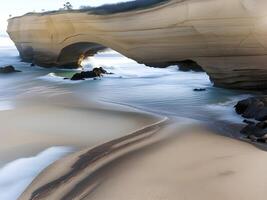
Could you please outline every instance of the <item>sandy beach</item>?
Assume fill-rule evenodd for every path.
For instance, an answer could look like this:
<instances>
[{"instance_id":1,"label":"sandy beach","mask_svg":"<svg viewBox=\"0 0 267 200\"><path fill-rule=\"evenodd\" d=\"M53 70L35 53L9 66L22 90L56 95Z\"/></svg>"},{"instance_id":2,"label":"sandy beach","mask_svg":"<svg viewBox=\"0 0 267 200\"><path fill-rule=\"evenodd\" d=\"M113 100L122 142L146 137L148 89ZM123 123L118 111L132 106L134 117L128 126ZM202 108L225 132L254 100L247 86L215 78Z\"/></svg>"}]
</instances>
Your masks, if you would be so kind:
<instances>
[{"instance_id":1,"label":"sandy beach","mask_svg":"<svg viewBox=\"0 0 267 200\"><path fill-rule=\"evenodd\" d=\"M132 109L126 109L122 106L115 106L111 104L93 103L79 103L78 99L70 96L51 98L48 100L41 99L42 97L29 98L17 100L16 108L9 110L0 112L0 118L1 124L0 131L1 135L0 156L0 167L9 162L17 159L17 158L33 156L47 148L54 146L67 146L74 147L76 151L86 147L91 147L124 135L152 122L158 120L151 115L144 113L140 113Z\"/></svg>"},{"instance_id":2,"label":"sandy beach","mask_svg":"<svg viewBox=\"0 0 267 200\"><path fill-rule=\"evenodd\" d=\"M26 66L21 67L22 73L1 79L0 89L6 92L0 94L1 105L0 118L1 123L0 130L0 199L7 200L125 200L175 200L179 199L192 200L252 200L265 200L266 179L265 168L267 161L267 153L251 144L237 140L240 131L231 127L242 127L242 118L236 115L232 106L239 100L244 98L245 93L236 92L212 87L205 74L201 73L187 72L182 73L173 68L167 69L146 69L143 65L135 76L129 76L129 70L133 74L136 64L126 63L113 69L116 74L121 74L122 78L106 77L95 81L91 80L72 83L59 76L50 76L50 70L30 68ZM100 63L107 58L106 62L115 61L119 64L123 59L116 54L111 54L98 57ZM205 92L194 92L193 89L200 86L206 88ZM213 122L217 127L210 128L207 124ZM58 74L70 72L62 70ZM237 138L225 137L232 136Z\"/></svg>"},{"instance_id":3,"label":"sandy beach","mask_svg":"<svg viewBox=\"0 0 267 200\"><path fill-rule=\"evenodd\" d=\"M66 94L48 97L27 95L16 99L14 109L0 112L0 119L2 123L0 128L1 136L0 158L2 166L21 157L32 157L50 147L64 146L73 148L73 152L56 161L40 173L20 196L18 200L57 200L61 199L106 200L137 200L141 199L154 200L175 200L179 199L200 200L214 199L219 200L249 200L253 199L260 200L264 199L266 186L265 164L267 166L267 153L251 144L239 141L235 139L222 136L210 128L203 122L185 118L169 118L152 114L129 107L115 104L84 100L78 98L70 94Z\"/></svg>"},{"instance_id":4,"label":"sandy beach","mask_svg":"<svg viewBox=\"0 0 267 200\"><path fill-rule=\"evenodd\" d=\"M267 153L249 144L219 135L196 121L182 119L177 121L162 119L126 136L122 137L92 148L88 148L57 161L38 176L19 199L23 200L56 199L81 199L122 200L126 199L133 200L143 199L152 200L175 200L179 199L202 200L211 199L224 200L241 199L239 200L264 199L266 186L265 166L267 162Z\"/></svg>"}]
</instances>

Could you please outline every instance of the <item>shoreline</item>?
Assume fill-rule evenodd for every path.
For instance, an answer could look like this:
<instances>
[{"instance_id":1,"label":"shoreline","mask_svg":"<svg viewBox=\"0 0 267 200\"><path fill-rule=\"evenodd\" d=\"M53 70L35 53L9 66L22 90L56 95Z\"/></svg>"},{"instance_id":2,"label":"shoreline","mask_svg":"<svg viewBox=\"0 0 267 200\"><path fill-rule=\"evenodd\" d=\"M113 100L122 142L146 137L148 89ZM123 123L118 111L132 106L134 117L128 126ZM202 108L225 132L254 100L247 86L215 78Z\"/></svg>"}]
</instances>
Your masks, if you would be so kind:
<instances>
[{"instance_id":1,"label":"shoreline","mask_svg":"<svg viewBox=\"0 0 267 200\"><path fill-rule=\"evenodd\" d=\"M20 197L19 200L60 199L82 199L87 200L91 199L116 200L124 199L130 194L133 199L145 198L150 200L161 200L162 196L167 195L166 199L188 196L189 199L200 199L215 198L223 200L237 198L242 189L230 193L228 186L229 182L221 179L226 179L235 182L240 182L244 174L236 179L237 170L244 162L248 162L255 156L259 154L260 159L267 164L267 154L251 144L221 135L209 127L203 122L190 119L184 119L180 121L168 119L167 117L161 119L157 116L153 116L157 121L131 133L121 137L88 148L84 148L70 155L58 160L40 173L28 187ZM204 183L205 187L213 187L213 194L210 194L206 191L201 191L197 188L202 187L202 183L199 179L208 179L210 170L217 175L213 178L215 182L222 181L218 186L213 186L209 183ZM110 110L118 109L122 112L132 111L139 112L136 108L129 107L125 105L117 105L113 103L105 104ZM194 163L202 162L208 159L214 160L210 168L203 167L193 176L189 175L195 171ZM161 191L157 191L159 187L170 187L175 194L168 196L166 192L162 195ZM249 191L241 198L248 200L257 191ZM156 196L147 196L145 188L152 185L151 191ZM171 181L171 183L163 183L160 181L151 181L157 177ZM202 197L198 198L187 188L193 188ZM177 182L181 181L182 176L182 182L178 184L180 188L176 191L175 185L173 181ZM184 181L189 182L188 187L180 186ZM188 165L193 165L191 171L183 168ZM150 165L146 158L159 165ZM242 155L248 153L248 159L244 160ZM124 191L121 193L121 182L124 186ZM218 191L222 192L220 197L215 195ZM156 170L151 166L157 166L161 171ZM180 190L186 188L186 195ZM172 171L179 168L183 172ZM140 194L132 193L136 190L140 191ZM103 105L103 102L96 102L96 106L99 103ZM189 172L188 177L183 174ZM160 159L167 160L161 163ZM134 179L133 183L127 181ZM228 150L223 150L226 145ZM135 163L143 163L136 166ZM146 114L154 115L145 111ZM249 154L254 154L251 158ZM235 159L239 159L240 164ZM165 166L165 162L170 164ZM153 154L160 155L157 157ZM228 199L226 195L230 195Z\"/></svg>"},{"instance_id":2,"label":"shoreline","mask_svg":"<svg viewBox=\"0 0 267 200\"><path fill-rule=\"evenodd\" d=\"M94 176L94 173L109 163L124 155L148 145L147 139L148 140L158 133L158 130L167 125L169 122L168 118L163 118L163 119L150 125L144 127L127 135L110 141L94 147L85 149L75 153L67 157L57 161L42 172L22 195L19 199L39 199L39 197L44 198L60 198L58 195L62 195L61 191L61 186L71 188L75 187L79 187L80 182L74 179L78 176L80 180L87 179L86 177ZM61 169L59 173L57 173L55 181L53 176L55 170L60 169ZM66 194L66 196L61 198L68 198L74 196L70 190L70 194ZM55 190L60 193L60 194L52 194ZM35 192L31 192L34 187ZM76 193L74 188L73 192ZM51 194L52 192L51 196L47 196ZM52 177L50 176L52 173Z\"/></svg>"},{"instance_id":3,"label":"shoreline","mask_svg":"<svg viewBox=\"0 0 267 200\"><path fill-rule=\"evenodd\" d=\"M47 157L34 164L36 167L30 167L24 178L15 173L11 175L3 177L3 184L12 191L6 193L3 198L12 200L15 197L7 197L16 195L16 191L19 187L23 187L23 182L29 179L29 174L40 174L35 170L43 167L47 168L45 163L53 162L65 157L66 155L61 153L65 149L72 149L72 151L77 152L87 148L93 148L113 139L128 136L129 133L137 130L149 124L154 123L161 119L158 115L153 115L147 112L136 111L137 109L124 106L99 102L78 100L71 95L64 95L45 99L41 96L37 97L24 97L15 100L15 105L13 109L0 112L0 119L3 123L0 128L2 141L0 149L1 150L0 159L0 176L6 171L12 171L16 164L22 170L31 162L38 159L42 159L41 155L50 151L50 159L47 154ZM16 178L22 185L16 184ZM15 126L13 121L9 119L16 119ZM49 149L54 149L54 153ZM71 150L67 155L71 154Z\"/></svg>"},{"instance_id":4,"label":"shoreline","mask_svg":"<svg viewBox=\"0 0 267 200\"><path fill-rule=\"evenodd\" d=\"M157 193L156 187L167 187L174 188L173 183L167 183L162 185L160 181L150 181L154 178L165 179L176 182L180 180L181 175L185 181L196 179L187 186L192 187L203 196L203 200L207 198L207 193L198 191L201 182L193 176L184 177L183 173L188 171L179 172L171 170L183 168L182 163L187 162L191 165L202 160L217 159L219 153L224 155L221 148L227 146L229 155L236 152L243 154L250 152L260 155L262 162L267 163L264 152L250 144L228 137L222 136L204 122L185 118L163 118L157 114L148 111L140 110L136 107L119 103L93 100L89 101L75 97L71 95L64 94L46 98L39 96L28 96L17 99L14 110L0 111L0 120L7 122L1 128L1 132L5 130L13 131L8 137L3 139L9 147L5 153L3 144L0 156L6 155L10 158L19 158L21 154L34 155L42 150L55 145L75 147L77 151L56 161L41 172L27 188L19 199L26 200L74 198L87 200L91 199L116 200L125 199L128 193L133 192L132 188L146 188L146 185L152 185L151 191ZM238 181L231 175L236 174L236 169L246 162L241 158L241 164L233 164L235 169L220 168L219 177L229 176L231 180ZM134 163L139 163L139 158L143 161L155 154L159 156L150 162L161 168L157 173L148 163L134 170ZM138 194L132 194L133 198L138 199L145 197L150 200L161 200L161 194L147 198L144 189ZM141 179L145 177L150 178L139 182L135 180L134 185L129 185L128 180L123 174L132 178L135 174ZM228 199L224 196L228 192L225 184L217 188L215 186L214 191L222 190L222 200ZM205 179L209 170L204 168L197 174L198 178ZM125 187L125 192L120 193L116 192L119 186L121 182ZM16 127L6 119L12 119L16 116ZM165 166L157 162L162 159L171 164ZM222 165L226 166L229 160L222 158ZM13 142L14 152L10 152L10 142ZM170 144L174 150L164 151ZM176 173L180 175L174 180L172 175ZM197 199L187 193L189 199ZM182 194L175 192L174 198ZM91 138L96 135L104 137ZM200 144L204 144L208 141L207 145L197 146ZM143 169L148 174L142 174ZM21 145L24 140L27 144ZM253 158L248 157L247 162ZM192 146L197 149L192 151ZM247 196L253 194L248 192ZM178 160L177 155L181 155ZM121 170L116 171L117 167ZM124 165L128 167L120 167Z\"/></svg>"},{"instance_id":5,"label":"shoreline","mask_svg":"<svg viewBox=\"0 0 267 200\"><path fill-rule=\"evenodd\" d=\"M123 107L119 105L110 105L97 102L88 102L78 101L70 95L63 95L59 97L51 97L48 99L42 99L42 97L27 97L14 100L14 106L12 109L0 111L0 119L3 124L0 129L2 139L0 159L1 161L0 166L3 166L7 163L23 157L30 157L52 146L70 146L74 147L78 150L83 148L100 144L115 137L122 136L129 132L133 131L139 127L157 120L159 116L153 115L146 112L137 112L136 109ZM16 118L16 121L11 120Z\"/></svg>"},{"instance_id":6,"label":"shoreline","mask_svg":"<svg viewBox=\"0 0 267 200\"><path fill-rule=\"evenodd\" d=\"M122 200L130 196L130 199L147 199L152 200L186 198L194 200L217 199L221 200L232 199L240 199L249 200L257 195L261 200L265 193L263 181L267 178L264 174L264 165L255 164L251 165L251 159L257 163L267 163L267 154L250 144L216 134L212 131L198 123L193 122L189 125L181 126L181 123L173 122L161 127L154 133L144 132L151 135L143 141L136 138L137 143L132 146L126 142L119 145L115 142L122 142L121 138L96 147L83 150L75 153L63 159L59 160L50 166L39 175L18 200L61 199L83 199ZM257 189L255 187L248 189L251 184L255 184ZM115 150L106 146L115 145ZM262 180L255 182L249 181L250 179L255 180ZM117 152L117 148L124 147ZM122 191L121 184L124 186ZM125 138L129 139L129 135ZM235 186L236 190L232 190Z\"/></svg>"},{"instance_id":7,"label":"shoreline","mask_svg":"<svg viewBox=\"0 0 267 200\"><path fill-rule=\"evenodd\" d=\"M267 165L266 152L262 152L258 145L233 136L223 128L219 132L217 127L211 128L206 122L183 118L169 116L168 123L158 122L162 119L160 113L122 103L108 102L101 100L87 102L86 96L79 98L83 93L70 91L71 95L63 92L60 96L54 91L48 94L43 87L43 96L36 96L32 89L25 97L17 98L13 109L0 112L2 139L0 159L0 165L11 164L18 159L26 156L30 159L38 156L45 149L58 146L75 147L76 152L60 159L41 172L35 179L21 197L21 199L70 199L74 198L79 199L123 200L131 198L138 199L159 200L177 198L195 200L217 199L228 200L236 199L249 200L256 196L262 199L264 190L263 185L265 179L263 166ZM245 193L239 184L245 182ZM255 184L255 188L250 189L248 184ZM231 189L235 187L239 186L234 193ZM190 193L198 194L199 198ZM87 92L85 87L81 92ZM69 174L66 180L64 174ZM120 191L123 184L124 190ZM215 122L221 125L219 120ZM33 169L30 165L29 170Z\"/></svg>"}]
</instances>

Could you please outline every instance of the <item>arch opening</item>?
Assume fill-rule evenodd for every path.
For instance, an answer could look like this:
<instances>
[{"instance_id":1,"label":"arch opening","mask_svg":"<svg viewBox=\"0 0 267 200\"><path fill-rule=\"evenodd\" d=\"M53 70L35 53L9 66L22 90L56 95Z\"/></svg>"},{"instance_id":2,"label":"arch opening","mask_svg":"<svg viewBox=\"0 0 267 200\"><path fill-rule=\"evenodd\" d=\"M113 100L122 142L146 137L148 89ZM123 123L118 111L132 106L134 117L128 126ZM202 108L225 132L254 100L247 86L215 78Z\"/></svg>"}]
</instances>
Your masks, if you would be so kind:
<instances>
[{"instance_id":1,"label":"arch opening","mask_svg":"<svg viewBox=\"0 0 267 200\"><path fill-rule=\"evenodd\" d=\"M62 49L59 55L57 62L59 66L62 66L68 68L76 68L80 67L82 61L86 58L94 55L98 52L106 49L108 48L104 46L96 43L86 42L81 42L73 44L67 46Z\"/></svg>"},{"instance_id":2,"label":"arch opening","mask_svg":"<svg viewBox=\"0 0 267 200\"><path fill-rule=\"evenodd\" d=\"M100 44L91 42L79 42L67 46L62 49L59 55L57 62L59 66L62 66L68 68L77 68L81 67L82 63L86 58L91 57L92 57L99 52L104 51L110 48ZM177 61L161 63L144 63L147 67L165 68L171 65L177 65L181 71L203 71L203 69L197 62L188 59L188 60Z\"/></svg>"}]
</instances>

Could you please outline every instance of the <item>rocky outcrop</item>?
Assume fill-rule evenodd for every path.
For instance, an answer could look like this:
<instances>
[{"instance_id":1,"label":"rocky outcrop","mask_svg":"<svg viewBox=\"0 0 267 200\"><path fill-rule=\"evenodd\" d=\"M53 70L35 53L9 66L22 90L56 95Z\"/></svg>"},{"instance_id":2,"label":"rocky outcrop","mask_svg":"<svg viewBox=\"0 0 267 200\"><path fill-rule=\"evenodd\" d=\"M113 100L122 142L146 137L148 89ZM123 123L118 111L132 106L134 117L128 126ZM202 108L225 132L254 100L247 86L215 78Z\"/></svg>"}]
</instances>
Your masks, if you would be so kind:
<instances>
[{"instance_id":1,"label":"rocky outcrop","mask_svg":"<svg viewBox=\"0 0 267 200\"><path fill-rule=\"evenodd\" d=\"M235 107L237 113L241 115L242 115L242 117L250 119L254 119L258 121L262 121L267 120L267 96L263 95L265 96L253 97L243 100L239 101Z\"/></svg>"},{"instance_id":2,"label":"rocky outcrop","mask_svg":"<svg viewBox=\"0 0 267 200\"><path fill-rule=\"evenodd\" d=\"M111 14L101 15L86 11L53 12L44 14L32 14L10 19L7 31L17 47L23 60L43 66L78 66L79 57L84 54L91 55L107 47L115 50L126 56L135 60L140 63L148 64L152 66L162 65L187 60L195 61L206 71L216 86L241 89L267 89L267 8L267 2L262 0L171 0L152 7L140 10Z\"/></svg>"},{"instance_id":3,"label":"rocky outcrop","mask_svg":"<svg viewBox=\"0 0 267 200\"><path fill-rule=\"evenodd\" d=\"M72 81L83 80L87 79L92 78L102 77L104 73L105 74L111 74L113 73L109 73L101 67L99 68L95 68L91 71L83 71L79 73L74 74L71 78Z\"/></svg>"},{"instance_id":4,"label":"rocky outcrop","mask_svg":"<svg viewBox=\"0 0 267 200\"><path fill-rule=\"evenodd\" d=\"M244 121L247 125L241 131L241 133L245 135L250 139L254 141L262 142L266 142L267 140L267 96L260 96L258 97L253 97L243 100L239 101L235 107L236 112L244 117L244 118L256 120L257 121L253 121L245 120Z\"/></svg>"}]
</instances>

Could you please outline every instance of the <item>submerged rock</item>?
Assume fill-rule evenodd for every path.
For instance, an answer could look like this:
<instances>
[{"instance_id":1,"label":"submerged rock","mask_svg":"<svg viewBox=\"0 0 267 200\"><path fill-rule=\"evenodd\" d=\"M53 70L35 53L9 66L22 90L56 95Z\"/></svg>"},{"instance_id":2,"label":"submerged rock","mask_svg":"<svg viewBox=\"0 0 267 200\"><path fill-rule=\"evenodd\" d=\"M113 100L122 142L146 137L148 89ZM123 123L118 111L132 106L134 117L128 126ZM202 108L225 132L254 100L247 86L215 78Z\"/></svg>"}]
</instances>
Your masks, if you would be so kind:
<instances>
[{"instance_id":1,"label":"submerged rock","mask_svg":"<svg viewBox=\"0 0 267 200\"><path fill-rule=\"evenodd\" d=\"M205 91L207 90L204 88L196 88L192 91L194 91L198 92Z\"/></svg>"},{"instance_id":2,"label":"submerged rock","mask_svg":"<svg viewBox=\"0 0 267 200\"><path fill-rule=\"evenodd\" d=\"M7 65L9 66L1 67L0 68L0 73L8 73L21 72L21 71L15 69L12 65Z\"/></svg>"}]
</instances>

